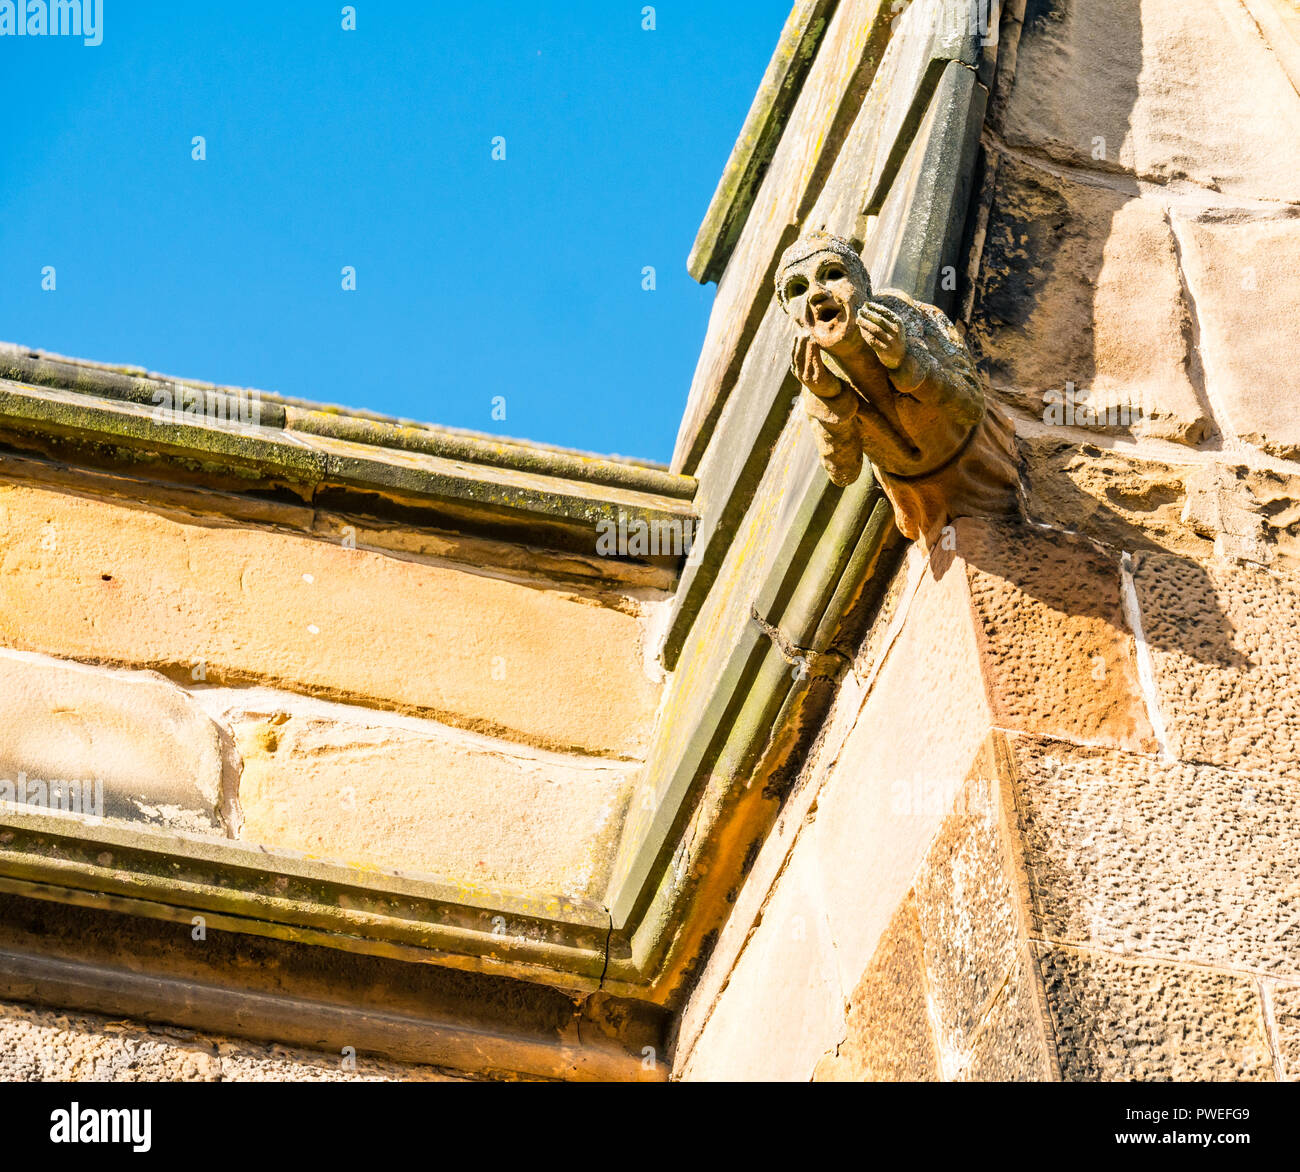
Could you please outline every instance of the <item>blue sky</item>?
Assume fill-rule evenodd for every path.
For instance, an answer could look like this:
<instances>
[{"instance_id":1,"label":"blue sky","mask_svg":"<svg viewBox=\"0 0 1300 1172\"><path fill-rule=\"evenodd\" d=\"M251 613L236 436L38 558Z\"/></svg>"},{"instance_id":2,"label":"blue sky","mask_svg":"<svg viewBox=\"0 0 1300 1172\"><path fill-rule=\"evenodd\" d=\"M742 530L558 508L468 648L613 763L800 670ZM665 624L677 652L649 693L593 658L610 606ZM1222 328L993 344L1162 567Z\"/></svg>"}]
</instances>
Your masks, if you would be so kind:
<instances>
[{"instance_id":1,"label":"blue sky","mask_svg":"<svg viewBox=\"0 0 1300 1172\"><path fill-rule=\"evenodd\" d=\"M671 0L656 5L656 30L642 30L642 0L408 0L358 0L355 31L343 31L340 2L104 0L103 44L91 48L70 37L1 37L0 338L56 352L600 452L667 461L705 330L714 286L697 286L684 270L690 246L788 12L792 0ZM356 268L356 292L341 289L343 266ZM205 136L207 160L192 159L193 136ZM642 290L643 267L656 267L656 290ZM56 290L41 290L43 267L54 266ZM493 137L505 137L505 161L492 160ZM505 396L505 420L492 419L493 397Z\"/></svg>"}]
</instances>

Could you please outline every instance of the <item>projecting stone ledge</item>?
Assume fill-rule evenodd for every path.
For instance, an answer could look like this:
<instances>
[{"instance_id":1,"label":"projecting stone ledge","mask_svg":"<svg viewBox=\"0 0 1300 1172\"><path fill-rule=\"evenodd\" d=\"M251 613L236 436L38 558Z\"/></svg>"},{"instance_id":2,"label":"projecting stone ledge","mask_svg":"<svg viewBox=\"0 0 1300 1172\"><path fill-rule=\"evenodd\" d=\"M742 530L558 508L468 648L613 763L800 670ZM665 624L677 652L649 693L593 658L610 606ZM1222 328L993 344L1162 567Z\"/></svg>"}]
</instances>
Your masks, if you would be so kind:
<instances>
[{"instance_id":1,"label":"projecting stone ledge","mask_svg":"<svg viewBox=\"0 0 1300 1172\"><path fill-rule=\"evenodd\" d=\"M255 391L223 387L53 357L10 345L0 345L0 445L88 467L127 468L135 476L202 485L205 489L269 495L355 513L490 535L539 547L592 555L601 532L620 523L682 528L694 524L694 480L657 466L432 427L364 412L350 412ZM673 548L662 560L677 565L687 550ZM625 549L614 549L610 561L628 557Z\"/></svg>"}]
</instances>

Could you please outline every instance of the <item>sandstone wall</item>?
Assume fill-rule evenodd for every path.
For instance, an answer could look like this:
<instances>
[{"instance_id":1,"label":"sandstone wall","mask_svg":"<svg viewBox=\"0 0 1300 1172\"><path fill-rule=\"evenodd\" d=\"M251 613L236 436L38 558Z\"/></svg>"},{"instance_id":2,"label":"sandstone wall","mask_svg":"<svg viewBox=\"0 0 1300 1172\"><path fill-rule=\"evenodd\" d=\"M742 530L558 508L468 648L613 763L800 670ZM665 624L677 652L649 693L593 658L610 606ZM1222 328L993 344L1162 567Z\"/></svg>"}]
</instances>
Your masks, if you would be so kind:
<instances>
[{"instance_id":1,"label":"sandstone wall","mask_svg":"<svg viewBox=\"0 0 1300 1172\"><path fill-rule=\"evenodd\" d=\"M644 661L644 625L657 592L602 579L597 557L555 559L486 540L379 526L358 518L284 505L245 505L252 517L230 516L230 499L121 481L104 483L33 460L8 458L0 479L0 778L101 782L107 818L232 840L359 866L423 874L467 886L583 896L603 891L628 799L643 760L660 688Z\"/></svg>"},{"instance_id":2,"label":"sandstone wall","mask_svg":"<svg viewBox=\"0 0 1300 1172\"><path fill-rule=\"evenodd\" d=\"M685 1079L1293 1079L1300 1076L1300 922L1291 845L1298 813L1296 732L1300 711L1300 567L1297 563L1300 392L1295 333L1300 189L1293 161L1300 128L1294 8L1252 0L1187 5L1171 0L1033 0L1006 8L972 211L964 311L969 339L995 392L1014 414L1028 487L1026 522L958 522L931 557L912 549L840 687L826 727L748 877L680 1021L674 1074Z\"/></svg>"}]
</instances>

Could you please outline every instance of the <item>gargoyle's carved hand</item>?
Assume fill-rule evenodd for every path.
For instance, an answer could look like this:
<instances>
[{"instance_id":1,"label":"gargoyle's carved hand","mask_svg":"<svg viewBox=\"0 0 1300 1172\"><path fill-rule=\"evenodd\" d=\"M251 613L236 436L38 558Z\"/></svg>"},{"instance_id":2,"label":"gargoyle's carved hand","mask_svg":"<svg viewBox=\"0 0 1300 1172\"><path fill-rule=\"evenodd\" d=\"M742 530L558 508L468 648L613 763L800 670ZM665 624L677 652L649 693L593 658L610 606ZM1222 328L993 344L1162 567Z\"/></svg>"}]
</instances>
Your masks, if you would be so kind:
<instances>
[{"instance_id":1,"label":"gargoyle's carved hand","mask_svg":"<svg viewBox=\"0 0 1300 1172\"><path fill-rule=\"evenodd\" d=\"M898 315L878 301L869 301L860 308L856 319L864 339L887 369L896 370L902 363L907 354L906 328Z\"/></svg>"},{"instance_id":2,"label":"gargoyle's carved hand","mask_svg":"<svg viewBox=\"0 0 1300 1172\"><path fill-rule=\"evenodd\" d=\"M807 334L799 334L794 341L791 368L799 382L812 393L822 399L830 399L840 394L843 388L838 378L830 373L822 360L820 347Z\"/></svg>"}]
</instances>

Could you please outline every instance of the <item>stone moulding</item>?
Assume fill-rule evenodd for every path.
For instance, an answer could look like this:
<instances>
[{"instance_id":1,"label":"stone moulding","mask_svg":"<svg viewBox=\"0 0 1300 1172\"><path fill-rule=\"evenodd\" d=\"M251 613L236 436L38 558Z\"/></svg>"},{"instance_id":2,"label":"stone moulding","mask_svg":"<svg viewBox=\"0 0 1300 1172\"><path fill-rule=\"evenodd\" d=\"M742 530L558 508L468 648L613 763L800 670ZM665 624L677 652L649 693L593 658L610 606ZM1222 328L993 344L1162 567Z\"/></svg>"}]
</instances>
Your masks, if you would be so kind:
<instances>
[{"instance_id":1,"label":"stone moulding","mask_svg":"<svg viewBox=\"0 0 1300 1172\"><path fill-rule=\"evenodd\" d=\"M687 266L691 276L702 284L718 280L725 269L783 131L839 0L799 0L792 10L696 238Z\"/></svg>"},{"instance_id":2,"label":"stone moulding","mask_svg":"<svg viewBox=\"0 0 1300 1172\"><path fill-rule=\"evenodd\" d=\"M572 478L584 460L567 454L550 463L549 454L533 453L531 462L468 464L461 453L437 454L438 440L400 436L401 447L386 446L390 425L347 419L334 426L326 413L292 411L285 428L157 419L152 407L134 402L0 380L0 426L8 448L93 467L130 467L135 473L238 492L277 495L299 502L326 503L333 511L385 516L509 538L583 554L595 554L602 526L643 522L649 526L694 524L693 482L654 469L625 472L622 464L586 470L607 483ZM654 486L656 491L606 482L621 479ZM658 491L665 477L672 480L673 496Z\"/></svg>"},{"instance_id":3,"label":"stone moulding","mask_svg":"<svg viewBox=\"0 0 1300 1172\"><path fill-rule=\"evenodd\" d=\"M485 467L493 467L689 500L696 489L693 480L649 463L588 454L555 447L428 425L357 409L334 408L261 391L227 387L150 373L134 368L113 368L80 360L67 359L0 342L0 381L153 407L162 391L181 392L225 405L225 418L237 418L240 405L256 401L260 427L345 440L390 449L417 452Z\"/></svg>"},{"instance_id":4,"label":"stone moulding","mask_svg":"<svg viewBox=\"0 0 1300 1172\"><path fill-rule=\"evenodd\" d=\"M93 825L68 816L20 811L9 805L0 808L0 888L18 894L90 906L105 906L149 918L185 921L202 914L211 927L392 957L432 961L472 971L495 971L530 980L564 971L570 988L587 993L599 987L610 917L598 904L566 897L450 886L429 878L350 866L226 841L175 834L153 828L106 822Z\"/></svg>"},{"instance_id":5,"label":"stone moulding","mask_svg":"<svg viewBox=\"0 0 1300 1172\"><path fill-rule=\"evenodd\" d=\"M184 923L202 915L211 928L543 982L581 995L600 990L656 1001L669 999L677 984L660 965L671 946L681 965L689 962L691 910L700 898L718 898L715 888L692 881L681 885L671 864L672 832L691 808L703 772L723 755L728 794L701 834L701 844L725 832L736 842L776 812L772 795L738 786L788 717L806 698L816 674L792 671L788 647L798 647L815 660L830 651L843 619L864 588L890 535L890 515L870 477L864 477L838 514L839 522L818 533L809 556L806 533L789 534L784 557L763 591L764 609L785 636L775 639L756 623L737 648L693 734L645 841L636 845L604 905L563 896L448 886L427 878L365 869L166 831L0 807L0 892ZM728 808L738 801L746 807L739 819ZM841 492L826 484L823 491L838 499Z\"/></svg>"},{"instance_id":6,"label":"stone moulding","mask_svg":"<svg viewBox=\"0 0 1300 1172\"><path fill-rule=\"evenodd\" d=\"M880 285L897 287L953 315L956 296L942 279L945 267L959 264L988 91L980 79L989 75L993 46L981 47L974 38L919 33L912 52L904 56L905 42L890 43L820 197L803 227L818 227L829 217L837 232L864 232L869 198L882 204L866 260ZM693 417L689 405L682 433L703 456L689 463L700 482L700 548L683 571L664 645L664 663L673 668L725 558L726 532L719 532L719 518L743 514L761 477L787 404L799 392L794 377L773 379L754 396L749 385L756 375L747 368L761 348L772 343L771 322L765 322L749 345L749 354L734 387L722 386L728 400L745 392L745 402L720 405L714 415ZM768 316L781 314L768 282L760 282L754 294L770 305ZM771 417L777 425L751 432L744 416ZM886 122L882 112L897 99L906 115ZM727 455L739 432L743 440L743 459ZM841 190L844 209L827 207L827 195ZM890 82L902 75L902 94L894 95ZM924 5L917 5L910 17L921 24ZM772 361L786 366L785 351ZM884 10L876 20L888 28Z\"/></svg>"}]
</instances>

